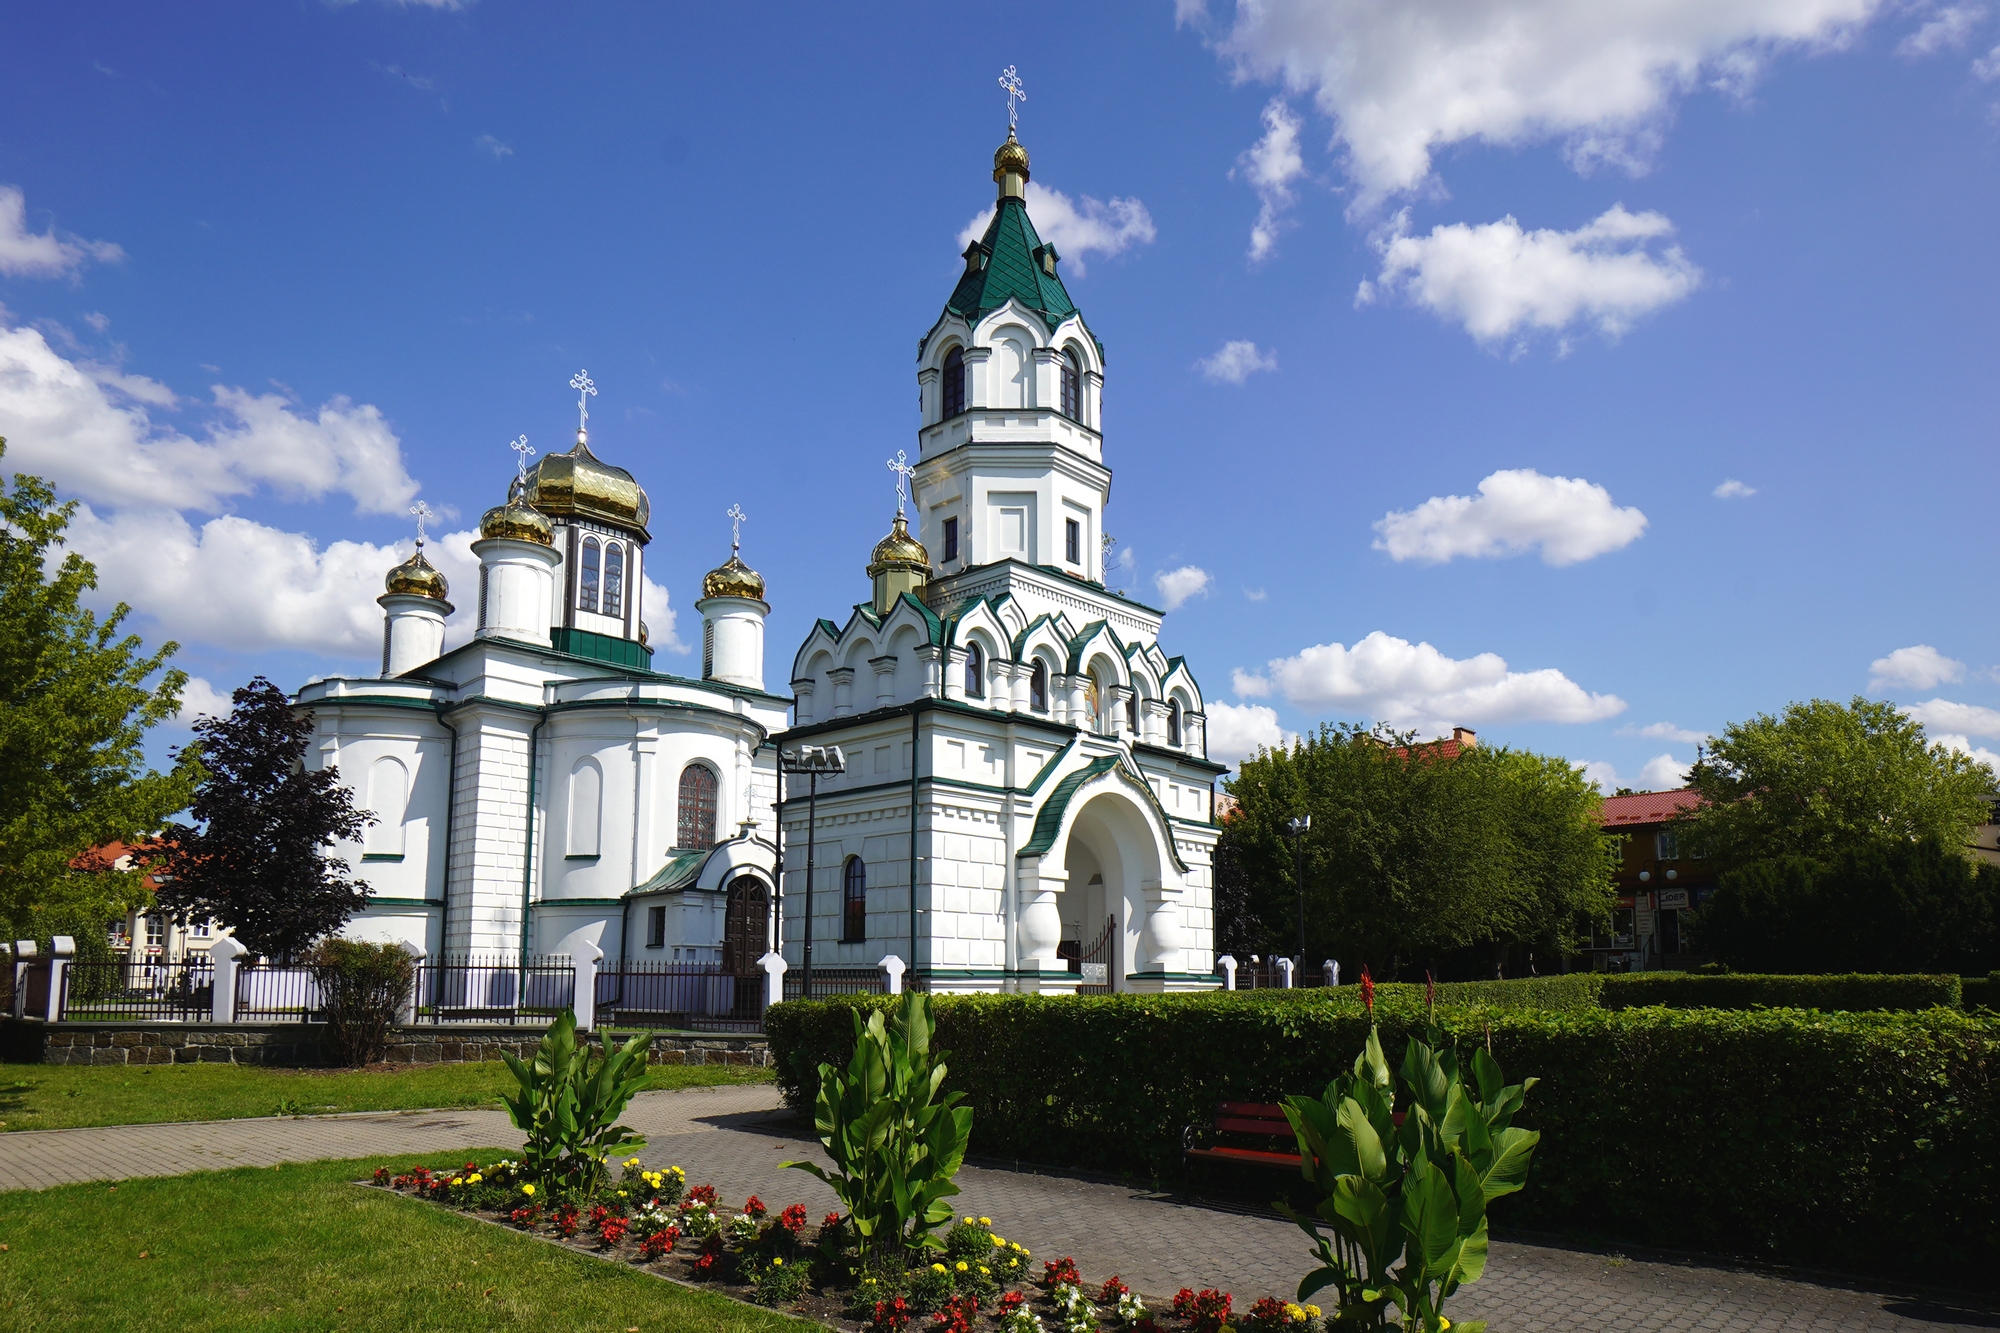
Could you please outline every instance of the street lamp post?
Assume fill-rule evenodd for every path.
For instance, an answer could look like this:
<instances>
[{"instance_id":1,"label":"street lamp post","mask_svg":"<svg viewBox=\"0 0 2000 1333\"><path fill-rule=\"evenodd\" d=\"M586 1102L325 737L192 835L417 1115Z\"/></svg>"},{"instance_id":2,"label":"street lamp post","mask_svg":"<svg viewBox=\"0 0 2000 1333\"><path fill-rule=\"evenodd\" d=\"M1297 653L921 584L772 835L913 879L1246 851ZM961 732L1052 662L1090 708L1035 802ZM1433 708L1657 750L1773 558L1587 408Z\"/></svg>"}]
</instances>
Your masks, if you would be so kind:
<instances>
[{"instance_id":1,"label":"street lamp post","mask_svg":"<svg viewBox=\"0 0 2000 1333\"><path fill-rule=\"evenodd\" d=\"M805 905L802 929L803 949L802 999L812 999L812 943L816 837L816 798L818 777L839 775L845 771L844 756L839 746L801 746L797 750L780 752L780 771L787 775L806 775L809 782L808 815L808 836Z\"/></svg>"},{"instance_id":2,"label":"street lamp post","mask_svg":"<svg viewBox=\"0 0 2000 1333\"><path fill-rule=\"evenodd\" d=\"M1310 829L1311 821L1309 815L1302 815L1289 820L1287 830L1293 840L1295 857L1295 884L1298 908L1298 951L1299 967L1303 967L1306 951L1306 930L1305 919L1306 903L1303 870L1303 836Z\"/></svg>"}]
</instances>

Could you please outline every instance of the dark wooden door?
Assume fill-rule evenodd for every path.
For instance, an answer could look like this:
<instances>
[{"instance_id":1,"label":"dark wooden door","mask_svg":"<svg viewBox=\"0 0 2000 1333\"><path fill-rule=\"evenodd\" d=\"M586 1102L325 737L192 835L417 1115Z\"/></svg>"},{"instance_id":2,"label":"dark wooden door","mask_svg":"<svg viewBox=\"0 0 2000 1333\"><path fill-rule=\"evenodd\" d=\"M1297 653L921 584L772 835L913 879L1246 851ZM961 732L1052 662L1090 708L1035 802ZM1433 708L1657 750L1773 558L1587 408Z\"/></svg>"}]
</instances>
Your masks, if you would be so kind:
<instances>
[{"instance_id":1,"label":"dark wooden door","mask_svg":"<svg viewBox=\"0 0 2000 1333\"><path fill-rule=\"evenodd\" d=\"M765 884L745 875L736 879L727 888L723 949L723 970L742 977L757 973L757 962L768 949L769 897Z\"/></svg>"}]
</instances>

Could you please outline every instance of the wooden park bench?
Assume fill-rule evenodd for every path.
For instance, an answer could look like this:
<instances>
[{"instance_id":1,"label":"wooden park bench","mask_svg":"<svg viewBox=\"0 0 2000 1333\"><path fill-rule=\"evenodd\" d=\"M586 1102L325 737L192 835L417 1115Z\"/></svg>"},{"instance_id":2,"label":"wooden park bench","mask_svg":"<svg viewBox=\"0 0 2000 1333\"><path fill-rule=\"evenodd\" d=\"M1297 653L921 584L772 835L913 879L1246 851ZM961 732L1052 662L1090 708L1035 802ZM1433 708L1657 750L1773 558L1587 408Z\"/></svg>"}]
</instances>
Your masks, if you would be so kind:
<instances>
[{"instance_id":1,"label":"wooden park bench","mask_svg":"<svg viewBox=\"0 0 2000 1333\"><path fill-rule=\"evenodd\" d=\"M1205 1146L1196 1145L1196 1126L1184 1129L1184 1154L1190 1163L1201 1161L1298 1171L1301 1165L1296 1136L1279 1105L1273 1104L1222 1101L1217 1106ZM1219 1141L1225 1139L1248 1140L1248 1146Z\"/></svg>"}]
</instances>

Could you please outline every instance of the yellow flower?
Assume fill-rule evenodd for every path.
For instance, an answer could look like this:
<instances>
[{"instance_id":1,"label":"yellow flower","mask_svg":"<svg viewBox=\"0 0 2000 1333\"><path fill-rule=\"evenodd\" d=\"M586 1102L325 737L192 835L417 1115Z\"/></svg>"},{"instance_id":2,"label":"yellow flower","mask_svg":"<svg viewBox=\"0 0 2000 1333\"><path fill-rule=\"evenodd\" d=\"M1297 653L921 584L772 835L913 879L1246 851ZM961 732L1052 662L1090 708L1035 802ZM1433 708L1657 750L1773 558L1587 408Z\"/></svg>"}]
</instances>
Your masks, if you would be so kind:
<instances>
[{"instance_id":1,"label":"yellow flower","mask_svg":"<svg viewBox=\"0 0 2000 1333\"><path fill-rule=\"evenodd\" d=\"M984 1265L979 1265L979 1271L984 1275L990 1275L990 1269Z\"/></svg>"},{"instance_id":2,"label":"yellow flower","mask_svg":"<svg viewBox=\"0 0 2000 1333\"><path fill-rule=\"evenodd\" d=\"M774 1257L772 1263L774 1267L783 1266L784 1260L780 1257Z\"/></svg>"},{"instance_id":3,"label":"yellow flower","mask_svg":"<svg viewBox=\"0 0 2000 1333\"><path fill-rule=\"evenodd\" d=\"M956 1272L965 1272L969 1271L967 1262L963 1260L959 1260L955 1265Z\"/></svg>"},{"instance_id":4,"label":"yellow flower","mask_svg":"<svg viewBox=\"0 0 2000 1333\"><path fill-rule=\"evenodd\" d=\"M531 1197L535 1194L536 1190L534 1184L525 1184L523 1187L524 1194Z\"/></svg>"},{"instance_id":5,"label":"yellow flower","mask_svg":"<svg viewBox=\"0 0 2000 1333\"><path fill-rule=\"evenodd\" d=\"M982 1216L978 1219L978 1223L982 1226L990 1227L992 1224L990 1218Z\"/></svg>"},{"instance_id":6,"label":"yellow flower","mask_svg":"<svg viewBox=\"0 0 2000 1333\"><path fill-rule=\"evenodd\" d=\"M1451 1326L1450 1321L1440 1315L1440 1330L1448 1330Z\"/></svg>"},{"instance_id":7,"label":"yellow flower","mask_svg":"<svg viewBox=\"0 0 2000 1333\"><path fill-rule=\"evenodd\" d=\"M622 1198L627 1196L627 1191L622 1189L617 1191L618 1196Z\"/></svg>"},{"instance_id":8,"label":"yellow flower","mask_svg":"<svg viewBox=\"0 0 2000 1333\"><path fill-rule=\"evenodd\" d=\"M972 1224L975 1222L975 1218L969 1215L962 1218L963 1223L968 1224Z\"/></svg>"},{"instance_id":9,"label":"yellow flower","mask_svg":"<svg viewBox=\"0 0 2000 1333\"><path fill-rule=\"evenodd\" d=\"M1316 1319L1320 1318L1323 1312L1320 1307L1312 1304L1308 1304L1303 1307L1306 1314L1309 1318Z\"/></svg>"},{"instance_id":10,"label":"yellow flower","mask_svg":"<svg viewBox=\"0 0 2000 1333\"><path fill-rule=\"evenodd\" d=\"M931 1267L933 1271L943 1273L947 1271L945 1267L942 1263L934 1262Z\"/></svg>"},{"instance_id":11,"label":"yellow flower","mask_svg":"<svg viewBox=\"0 0 2000 1333\"><path fill-rule=\"evenodd\" d=\"M1303 1322L1306 1316L1302 1307L1295 1303L1285 1303L1284 1312L1287 1319L1292 1322Z\"/></svg>"}]
</instances>

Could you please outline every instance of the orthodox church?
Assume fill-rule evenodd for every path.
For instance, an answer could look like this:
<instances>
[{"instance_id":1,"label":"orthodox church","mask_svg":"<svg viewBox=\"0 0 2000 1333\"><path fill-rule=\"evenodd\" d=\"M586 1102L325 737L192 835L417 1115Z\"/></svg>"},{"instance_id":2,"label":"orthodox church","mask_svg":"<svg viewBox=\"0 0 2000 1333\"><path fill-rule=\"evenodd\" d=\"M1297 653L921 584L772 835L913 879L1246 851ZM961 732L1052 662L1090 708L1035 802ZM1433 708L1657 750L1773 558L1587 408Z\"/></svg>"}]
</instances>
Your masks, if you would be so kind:
<instances>
[{"instance_id":1,"label":"orthodox church","mask_svg":"<svg viewBox=\"0 0 2000 1333\"><path fill-rule=\"evenodd\" d=\"M872 593L840 623L819 619L794 657L788 699L765 689L765 582L736 555L703 578L700 678L656 671L640 604L650 502L631 474L594 456L583 411L574 448L526 467L480 525L477 633L466 645L442 652L450 590L421 550L387 574L380 678L318 681L297 696L316 718L319 764L339 770L377 821L346 854L375 895L350 934L414 942L431 954L548 955L603 950L604 963L712 963L746 975L776 946L790 968L875 968L892 953L931 990L1159 991L1214 988L1212 865L1217 765L1206 759L1202 691L1183 661L1158 646L1162 613L1105 587L1103 517L1112 484L1100 430L1104 349L1064 290L1056 248L1040 239L1025 207L1029 157L1012 130L995 156L996 210L939 317L917 344L921 410L915 466L897 455L898 513L866 568ZM779 817L780 758L839 746L844 772L789 777Z\"/></svg>"}]
</instances>

